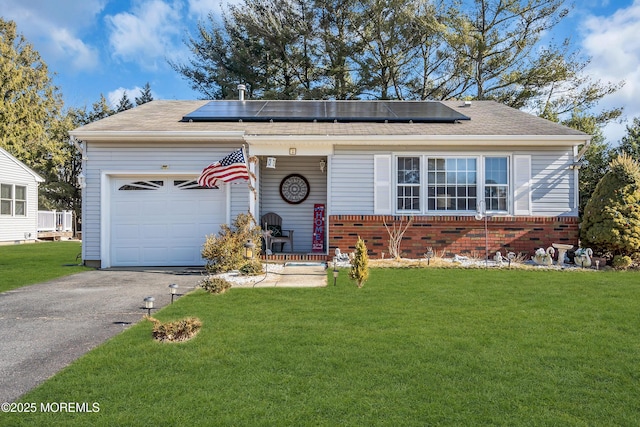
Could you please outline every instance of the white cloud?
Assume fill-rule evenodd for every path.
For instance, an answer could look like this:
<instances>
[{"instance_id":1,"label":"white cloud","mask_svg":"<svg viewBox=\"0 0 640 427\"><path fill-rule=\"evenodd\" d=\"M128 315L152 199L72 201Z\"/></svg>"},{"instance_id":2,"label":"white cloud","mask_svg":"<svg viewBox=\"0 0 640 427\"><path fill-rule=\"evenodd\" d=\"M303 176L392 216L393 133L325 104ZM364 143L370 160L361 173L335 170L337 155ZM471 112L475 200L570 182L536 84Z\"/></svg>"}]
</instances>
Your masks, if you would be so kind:
<instances>
[{"instance_id":1,"label":"white cloud","mask_svg":"<svg viewBox=\"0 0 640 427\"><path fill-rule=\"evenodd\" d=\"M126 91L128 97L131 102L135 107L135 98L140 96L142 92L142 88L137 86L133 88L126 88L120 87L112 91L108 92L107 96L107 100L111 108L115 108L118 104L124 93Z\"/></svg>"},{"instance_id":2,"label":"white cloud","mask_svg":"<svg viewBox=\"0 0 640 427\"><path fill-rule=\"evenodd\" d=\"M66 28L52 30L51 34L52 40L52 50L58 53L61 58L67 58L70 62L73 68L77 70L89 70L97 68L98 64L98 52L94 47L87 45L81 40L73 36Z\"/></svg>"},{"instance_id":3,"label":"white cloud","mask_svg":"<svg viewBox=\"0 0 640 427\"><path fill-rule=\"evenodd\" d=\"M604 82L616 83L625 80L625 86L616 93L603 99L600 105L604 108L624 107L624 113L628 118L640 117L640 43L638 43L638 34L640 34L640 0L636 0L628 7L619 9L613 14L609 16L590 16L584 21L582 29L584 36L582 44L585 53L593 59L586 70L589 75ZM625 133L625 125L613 124L604 129L609 142L617 143Z\"/></svg>"},{"instance_id":4,"label":"white cloud","mask_svg":"<svg viewBox=\"0 0 640 427\"><path fill-rule=\"evenodd\" d=\"M178 49L181 42L180 36L181 32L181 2L174 2L169 4L159 0L151 0L140 3L129 12L124 12L105 17L110 31L109 42L113 56L122 60L136 62L144 69L153 70L157 69L159 62L164 62L164 58L173 51Z\"/></svg>"},{"instance_id":5,"label":"white cloud","mask_svg":"<svg viewBox=\"0 0 640 427\"><path fill-rule=\"evenodd\" d=\"M75 0L59 0L54 2L49 0L31 0L27 3L23 0L2 0L0 7L0 16L15 21L18 27L18 32L25 35L26 39L36 48L47 63L70 65L74 71L93 69L98 65L97 49L83 41L78 34L93 24L106 3L106 0L86 0L79 2Z\"/></svg>"}]
</instances>

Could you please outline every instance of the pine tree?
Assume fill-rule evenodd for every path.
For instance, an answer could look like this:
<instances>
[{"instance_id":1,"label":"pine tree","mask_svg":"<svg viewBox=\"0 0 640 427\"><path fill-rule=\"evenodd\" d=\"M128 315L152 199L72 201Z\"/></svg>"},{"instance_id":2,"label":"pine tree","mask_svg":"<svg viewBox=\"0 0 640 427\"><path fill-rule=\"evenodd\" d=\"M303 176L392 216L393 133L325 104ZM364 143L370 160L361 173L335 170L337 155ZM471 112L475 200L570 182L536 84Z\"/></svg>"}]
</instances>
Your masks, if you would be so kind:
<instances>
[{"instance_id":1,"label":"pine tree","mask_svg":"<svg viewBox=\"0 0 640 427\"><path fill-rule=\"evenodd\" d=\"M0 90L0 146L30 167L39 172L48 167L47 159L52 160L52 165L64 162L62 146L65 142L52 137L52 130L61 118L63 105L61 95L54 85L47 66L38 53L22 35L18 34L15 22L3 20L0 16Z\"/></svg>"},{"instance_id":2,"label":"pine tree","mask_svg":"<svg viewBox=\"0 0 640 427\"><path fill-rule=\"evenodd\" d=\"M626 256L632 255L640 252L640 165L628 155L624 154L611 161L609 170L597 185L593 194L586 206L581 227L581 239L583 247L590 247L597 252Z\"/></svg>"},{"instance_id":3,"label":"pine tree","mask_svg":"<svg viewBox=\"0 0 640 427\"><path fill-rule=\"evenodd\" d=\"M118 104L116 107L116 112L120 112L133 108L134 106L130 100L127 94L126 90L124 90L121 98Z\"/></svg>"},{"instance_id":4,"label":"pine tree","mask_svg":"<svg viewBox=\"0 0 640 427\"><path fill-rule=\"evenodd\" d=\"M626 129L628 133L622 139L618 149L619 153L626 153L640 163L640 117L635 117L633 121L632 125L627 125Z\"/></svg>"},{"instance_id":5,"label":"pine tree","mask_svg":"<svg viewBox=\"0 0 640 427\"><path fill-rule=\"evenodd\" d=\"M106 99L101 92L99 100L92 105L92 110L88 114L86 123L90 123L110 116L116 113L111 109Z\"/></svg>"},{"instance_id":6,"label":"pine tree","mask_svg":"<svg viewBox=\"0 0 640 427\"><path fill-rule=\"evenodd\" d=\"M348 276L353 280L355 280L358 288L362 287L368 278L369 274L368 259L367 248L364 241L359 236L356 245L354 257L351 263L351 268Z\"/></svg>"},{"instance_id":7,"label":"pine tree","mask_svg":"<svg viewBox=\"0 0 640 427\"><path fill-rule=\"evenodd\" d=\"M140 96L135 98L136 105L139 106L145 103L152 101L154 99L152 95L150 86L149 82L147 82L141 92Z\"/></svg>"}]
</instances>

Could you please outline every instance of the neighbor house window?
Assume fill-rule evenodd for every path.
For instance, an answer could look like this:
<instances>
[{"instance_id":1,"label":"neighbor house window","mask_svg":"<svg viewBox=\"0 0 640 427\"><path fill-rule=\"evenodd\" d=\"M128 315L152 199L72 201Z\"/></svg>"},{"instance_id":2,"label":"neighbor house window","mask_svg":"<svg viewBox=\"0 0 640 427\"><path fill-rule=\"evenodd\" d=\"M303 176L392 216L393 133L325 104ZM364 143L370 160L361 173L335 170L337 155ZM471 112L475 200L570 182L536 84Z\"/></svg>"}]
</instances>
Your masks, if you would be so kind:
<instances>
[{"instance_id":1,"label":"neighbor house window","mask_svg":"<svg viewBox=\"0 0 640 427\"><path fill-rule=\"evenodd\" d=\"M26 187L22 186L16 186L14 191L15 195L14 207L15 206L14 210L16 216L26 216Z\"/></svg>"},{"instance_id":2,"label":"neighbor house window","mask_svg":"<svg viewBox=\"0 0 640 427\"><path fill-rule=\"evenodd\" d=\"M22 186L6 184L0 184L0 214L5 215L26 216L26 198L27 190L26 186Z\"/></svg>"},{"instance_id":3,"label":"neighbor house window","mask_svg":"<svg viewBox=\"0 0 640 427\"><path fill-rule=\"evenodd\" d=\"M420 202L421 184L421 180L420 157L397 157L397 211L419 211L421 208Z\"/></svg>"},{"instance_id":4,"label":"neighbor house window","mask_svg":"<svg viewBox=\"0 0 640 427\"><path fill-rule=\"evenodd\" d=\"M468 211L476 209L477 191L477 158L427 158L427 191L428 211Z\"/></svg>"},{"instance_id":5,"label":"neighbor house window","mask_svg":"<svg viewBox=\"0 0 640 427\"><path fill-rule=\"evenodd\" d=\"M0 184L0 214L5 215L13 215L13 189L12 185Z\"/></svg>"},{"instance_id":6,"label":"neighbor house window","mask_svg":"<svg viewBox=\"0 0 640 427\"><path fill-rule=\"evenodd\" d=\"M485 199L487 211L508 211L508 159L505 157L485 157Z\"/></svg>"}]
</instances>

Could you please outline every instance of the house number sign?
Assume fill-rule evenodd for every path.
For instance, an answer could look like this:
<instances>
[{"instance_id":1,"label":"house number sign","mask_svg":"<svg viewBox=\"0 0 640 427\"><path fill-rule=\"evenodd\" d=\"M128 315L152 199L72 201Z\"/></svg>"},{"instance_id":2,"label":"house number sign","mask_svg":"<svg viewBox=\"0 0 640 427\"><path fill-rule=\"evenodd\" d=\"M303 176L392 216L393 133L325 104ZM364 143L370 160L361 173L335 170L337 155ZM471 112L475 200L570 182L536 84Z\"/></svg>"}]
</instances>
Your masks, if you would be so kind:
<instances>
[{"instance_id":1,"label":"house number sign","mask_svg":"<svg viewBox=\"0 0 640 427\"><path fill-rule=\"evenodd\" d=\"M285 201L291 204L299 204L306 200L309 194L310 188L309 184L306 178L298 174L290 174L283 179L280 184L280 195Z\"/></svg>"}]
</instances>

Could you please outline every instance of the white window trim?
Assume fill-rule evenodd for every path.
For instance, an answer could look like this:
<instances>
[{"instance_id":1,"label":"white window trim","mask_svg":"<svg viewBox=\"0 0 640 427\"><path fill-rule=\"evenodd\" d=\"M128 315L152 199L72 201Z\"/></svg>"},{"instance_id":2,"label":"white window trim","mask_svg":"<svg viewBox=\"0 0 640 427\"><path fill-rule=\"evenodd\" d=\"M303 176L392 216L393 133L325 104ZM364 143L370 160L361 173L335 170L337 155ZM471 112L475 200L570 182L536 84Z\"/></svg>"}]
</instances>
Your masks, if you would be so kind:
<instances>
[{"instance_id":1,"label":"white window trim","mask_svg":"<svg viewBox=\"0 0 640 427\"><path fill-rule=\"evenodd\" d=\"M28 185L4 183L0 183L2 185L11 187L11 198L5 198L1 199L10 201L11 209L11 214L0 214L1 216L6 217L13 217L26 218L28 215L28 192L29 190ZM16 214L16 205L17 201L24 202L24 214L20 215ZM25 199L18 200L16 197L16 187L20 187L24 188Z\"/></svg>"},{"instance_id":2,"label":"white window trim","mask_svg":"<svg viewBox=\"0 0 640 427\"><path fill-rule=\"evenodd\" d=\"M512 174L513 176L513 153L499 152L477 152L473 153L451 152L395 152L391 154L392 198L392 209L394 214L401 215L456 216L469 216L474 215L476 211L464 210L466 211L452 210L445 211L433 210L428 210L427 196L428 192L427 171L427 160L430 158L476 158L477 188L477 203L479 206L480 200L484 200L485 188L485 158L490 157L507 157L508 205L507 211L491 211L487 210L486 213L495 216L506 216L511 215L514 210L514 192ZM420 157L420 188L420 210L401 210L397 209L398 185L397 179L398 169L398 157Z\"/></svg>"}]
</instances>

